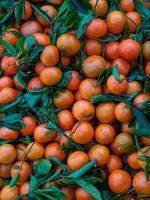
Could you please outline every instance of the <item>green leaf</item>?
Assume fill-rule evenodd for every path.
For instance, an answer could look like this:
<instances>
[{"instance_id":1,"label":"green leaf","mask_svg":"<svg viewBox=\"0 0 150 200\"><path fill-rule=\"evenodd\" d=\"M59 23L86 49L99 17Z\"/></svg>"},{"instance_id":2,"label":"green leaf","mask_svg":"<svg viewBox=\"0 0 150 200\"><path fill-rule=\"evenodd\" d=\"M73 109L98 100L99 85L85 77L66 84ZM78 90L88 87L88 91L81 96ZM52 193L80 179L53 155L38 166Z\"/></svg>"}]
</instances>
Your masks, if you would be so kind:
<instances>
[{"instance_id":1,"label":"green leaf","mask_svg":"<svg viewBox=\"0 0 150 200\"><path fill-rule=\"evenodd\" d=\"M101 42L108 43L106 42L116 41L120 39L121 39L122 35L121 34L115 35L117 34L108 34L108 35L98 40Z\"/></svg>"},{"instance_id":2,"label":"green leaf","mask_svg":"<svg viewBox=\"0 0 150 200\"><path fill-rule=\"evenodd\" d=\"M144 155L140 155L138 158L138 160L142 161L146 161L146 157Z\"/></svg>"},{"instance_id":3,"label":"green leaf","mask_svg":"<svg viewBox=\"0 0 150 200\"><path fill-rule=\"evenodd\" d=\"M29 36L25 38L24 43L24 48L29 52L35 43L36 41L35 36Z\"/></svg>"},{"instance_id":4,"label":"green leaf","mask_svg":"<svg viewBox=\"0 0 150 200\"><path fill-rule=\"evenodd\" d=\"M126 23L125 25L124 38L129 38L130 34L130 30L128 24ZM130 20L130 19L129 18L129 20Z\"/></svg>"},{"instance_id":5,"label":"green leaf","mask_svg":"<svg viewBox=\"0 0 150 200\"><path fill-rule=\"evenodd\" d=\"M145 6L144 5L144 4L136 0L133 0L134 2L135 7L137 11L140 15L141 16L143 17L141 18L150 18L150 13L149 9Z\"/></svg>"},{"instance_id":6,"label":"green leaf","mask_svg":"<svg viewBox=\"0 0 150 200\"><path fill-rule=\"evenodd\" d=\"M144 82L144 88L145 92L150 92L150 78L148 79Z\"/></svg>"},{"instance_id":7,"label":"green leaf","mask_svg":"<svg viewBox=\"0 0 150 200\"><path fill-rule=\"evenodd\" d=\"M92 195L92 198L93 196L95 200L103 200L101 195L97 188L92 184L81 179L76 179L75 182L86 191L90 194Z\"/></svg>"},{"instance_id":8,"label":"green leaf","mask_svg":"<svg viewBox=\"0 0 150 200\"><path fill-rule=\"evenodd\" d=\"M1 39L0 38L0 43L4 46L9 56L11 56L16 57L17 53L15 48L9 43Z\"/></svg>"},{"instance_id":9,"label":"green leaf","mask_svg":"<svg viewBox=\"0 0 150 200\"><path fill-rule=\"evenodd\" d=\"M148 129L144 128L140 128L132 132L133 135L140 136L150 136L150 128Z\"/></svg>"},{"instance_id":10,"label":"green leaf","mask_svg":"<svg viewBox=\"0 0 150 200\"><path fill-rule=\"evenodd\" d=\"M57 16L55 17L55 21L56 20L61 16L68 10L71 9L71 5L70 0L65 0L61 6L60 6Z\"/></svg>"},{"instance_id":11,"label":"green leaf","mask_svg":"<svg viewBox=\"0 0 150 200\"><path fill-rule=\"evenodd\" d=\"M72 0L72 6L73 6L75 10L77 10L78 13L87 13L87 8L89 4L88 1L84 0Z\"/></svg>"},{"instance_id":12,"label":"green leaf","mask_svg":"<svg viewBox=\"0 0 150 200\"><path fill-rule=\"evenodd\" d=\"M71 79L72 77L72 72L70 71L66 71L68 72L65 72L61 81L57 86L62 87L66 87Z\"/></svg>"},{"instance_id":13,"label":"green leaf","mask_svg":"<svg viewBox=\"0 0 150 200\"><path fill-rule=\"evenodd\" d=\"M24 73L23 75L22 71L18 71L16 75L15 74L15 78L17 82L21 87L26 88L27 86L25 81L24 80L24 75L23 77Z\"/></svg>"},{"instance_id":14,"label":"green leaf","mask_svg":"<svg viewBox=\"0 0 150 200\"><path fill-rule=\"evenodd\" d=\"M91 12L89 13L82 18L81 23L80 21L77 29L77 38L79 38L83 35L86 30L86 26L92 21L93 17L92 13Z\"/></svg>"},{"instance_id":15,"label":"green leaf","mask_svg":"<svg viewBox=\"0 0 150 200\"><path fill-rule=\"evenodd\" d=\"M122 81L122 80L119 73L118 67L117 63L113 68L113 75L117 81Z\"/></svg>"},{"instance_id":16,"label":"green leaf","mask_svg":"<svg viewBox=\"0 0 150 200\"><path fill-rule=\"evenodd\" d=\"M6 12L6 14L2 16L0 20L0 24L1 24L5 23L9 18L10 20L11 15L12 17L13 11L14 10L9 10L9 12Z\"/></svg>"},{"instance_id":17,"label":"green leaf","mask_svg":"<svg viewBox=\"0 0 150 200\"><path fill-rule=\"evenodd\" d=\"M0 105L0 112L3 112L15 106L19 103L20 103L21 99L21 98L18 97L16 100L8 104L4 105Z\"/></svg>"},{"instance_id":18,"label":"green leaf","mask_svg":"<svg viewBox=\"0 0 150 200\"><path fill-rule=\"evenodd\" d=\"M51 20L47 14L45 13L47 12L43 12L43 11L39 9L35 6L32 4L32 8L34 9L36 13L40 15L50 26L51 24Z\"/></svg>"},{"instance_id":19,"label":"green leaf","mask_svg":"<svg viewBox=\"0 0 150 200\"><path fill-rule=\"evenodd\" d=\"M25 2L26 1L22 0L20 4L19 4L15 7L16 15L16 23L19 27L21 23L21 21L25 16L25 12L24 14L25 8Z\"/></svg>"},{"instance_id":20,"label":"green leaf","mask_svg":"<svg viewBox=\"0 0 150 200\"><path fill-rule=\"evenodd\" d=\"M9 183L9 187L13 187L14 186L18 183L20 176L20 174L18 172L11 180L10 185Z\"/></svg>"},{"instance_id":21,"label":"green leaf","mask_svg":"<svg viewBox=\"0 0 150 200\"><path fill-rule=\"evenodd\" d=\"M61 168L65 173L66 171L66 167L57 157L51 156L50 155L50 159L56 164L61 167Z\"/></svg>"},{"instance_id":22,"label":"green leaf","mask_svg":"<svg viewBox=\"0 0 150 200\"><path fill-rule=\"evenodd\" d=\"M30 194L33 190L34 191L35 188L38 184L38 180L35 176L31 175L30 176L29 188Z\"/></svg>"},{"instance_id":23,"label":"green leaf","mask_svg":"<svg viewBox=\"0 0 150 200\"><path fill-rule=\"evenodd\" d=\"M69 175L68 178L77 179L81 177L87 172L96 164L96 160L93 160L91 161L87 164L83 166L83 167Z\"/></svg>"},{"instance_id":24,"label":"green leaf","mask_svg":"<svg viewBox=\"0 0 150 200\"><path fill-rule=\"evenodd\" d=\"M0 140L0 145L11 143L12 143L13 140Z\"/></svg>"},{"instance_id":25,"label":"green leaf","mask_svg":"<svg viewBox=\"0 0 150 200\"><path fill-rule=\"evenodd\" d=\"M38 162L35 168L36 168L36 172L41 175L43 175L48 174L51 169L52 165L50 161L46 159L43 159L39 161Z\"/></svg>"}]
</instances>

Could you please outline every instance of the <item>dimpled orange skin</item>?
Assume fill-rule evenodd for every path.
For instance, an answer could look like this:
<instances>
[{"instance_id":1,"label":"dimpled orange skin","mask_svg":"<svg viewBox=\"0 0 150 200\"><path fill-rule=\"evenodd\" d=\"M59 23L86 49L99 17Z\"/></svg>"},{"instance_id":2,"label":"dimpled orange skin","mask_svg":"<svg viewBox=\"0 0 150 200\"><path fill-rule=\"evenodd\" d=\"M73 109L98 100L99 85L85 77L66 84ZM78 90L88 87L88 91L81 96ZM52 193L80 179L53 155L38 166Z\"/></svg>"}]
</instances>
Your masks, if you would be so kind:
<instances>
[{"instance_id":1,"label":"dimpled orange skin","mask_svg":"<svg viewBox=\"0 0 150 200\"><path fill-rule=\"evenodd\" d=\"M61 108L65 109L72 105L74 101L74 96L72 92L68 90L66 90L62 92L58 92L57 96L53 98L53 102L55 107Z\"/></svg>"},{"instance_id":2,"label":"dimpled orange skin","mask_svg":"<svg viewBox=\"0 0 150 200\"><path fill-rule=\"evenodd\" d=\"M22 164L22 161L18 161L16 162L15 162L11 169L11 175L12 179L17 174L19 173L20 174L19 179L19 183L22 183L28 180L30 174L30 170L31 168L28 162L23 162ZM20 167L16 169L15 166L16 166Z\"/></svg>"},{"instance_id":3,"label":"dimpled orange skin","mask_svg":"<svg viewBox=\"0 0 150 200\"><path fill-rule=\"evenodd\" d=\"M47 67L43 69L42 69L40 73L40 79L42 82L44 84L48 86L52 86L57 84L58 83L59 83L62 78L62 74L61 70L57 67Z\"/></svg>"},{"instance_id":4,"label":"dimpled orange skin","mask_svg":"<svg viewBox=\"0 0 150 200\"><path fill-rule=\"evenodd\" d=\"M79 122L75 124L72 129L71 133L71 137L76 143L83 144L87 144L93 139L94 135L94 130L91 124L87 122L83 122L79 123Z\"/></svg>"},{"instance_id":5,"label":"dimpled orange skin","mask_svg":"<svg viewBox=\"0 0 150 200\"><path fill-rule=\"evenodd\" d=\"M108 4L107 0L97 0L99 1L95 0L89 0L89 4L91 5L93 9L95 8L94 12L95 10L96 15L101 16L105 15L107 13L108 9ZM96 6L96 8L94 7Z\"/></svg>"},{"instance_id":6,"label":"dimpled orange skin","mask_svg":"<svg viewBox=\"0 0 150 200\"><path fill-rule=\"evenodd\" d=\"M140 169L140 167L138 163L138 151L137 153L136 151L132 153L127 156L127 161L129 166L133 169Z\"/></svg>"},{"instance_id":7,"label":"dimpled orange skin","mask_svg":"<svg viewBox=\"0 0 150 200\"><path fill-rule=\"evenodd\" d=\"M17 65L16 58L14 57L4 56L1 60L1 67L3 71L4 69L4 71L8 76L12 76L16 74L17 72Z\"/></svg>"},{"instance_id":8,"label":"dimpled orange skin","mask_svg":"<svg viewBox=\"0 0 150 200\"><path fill-rule=\"evenodd\" d=\"M96 55L92 55L92 56L87 57L84 61L82 65L82 69L84 73L85 76L89 78L96 78L102 73L106 66L106 62L104 58L100 56Z\"/></svg>"},{"instance_id":9,"label":"dimpled orange skin","mask_svg":"<svg viewBox=\"0 0 150 200\"><path fill-rule=\"evenodd\" d=\"M42 158L44 154L44 149L43 145L40 144L36 142L32 142L28 144L26 148L26 154L28 154L28 158L32 160L37 160Z\"/></svg>"},{"instance_id":10,"label":"dimpled orange skin","mask_svg":"<svg viewBox=\"0 0 150 200\"><path fill-rule=\"evenodd\" d=\"M70 170L75 171L77 170L88 163L89 161L88 155L84 152L80 151L76 151L72 153L71 153L68 158L67 161L67 165Z\"/></svg>"},{"instance_id":11,"label":"dimpled orange skin","mask_svg":"<svg viewBox=\"0 0 150 200\"><path fill-rule=\"evenodd\" d=\"M121 58L116 58L118 59L115 59L111 65L112 65L113 68L116 64L118 67L118 69L119 73L125 76L127 76L131 68L131 67L130 63L125 60Z\"/></svg>"},{"instance_id":12,"label":"dimpled orange skin","mask_svg":"<svg viewBox=\"0 0 150 200\"><path fill-rule=\"evenodd\" d=\"M40 59L42 63L43 64L48 67L50 67L54 66L58 63L59 59L59 54L58 50L55 46L51 45L49 45L45 47L40 56Z\"/></svg>"},{"instance_id":13,"label":"dimpled orange skin","mask_svg":"<svg viewBox=\"0 0 150 200\"><path fill-rule=\"evenodd\" d=\"M13 35L13 31L16 32L20 32L18 30L13 28L8 28L10 29L7 29L2 38L4 40L14 46L16 46L17 40L18 42L18 38L14 33Z\"/></svg>"},{"instance_id":14,"label":"dimpled orange skin","mask_svg":"<svg viewBox=\"0 0 150 200\"><path fill-rule=\"evenodd\" d=\"M98 19L93 19L88 25L86 29L85 35L90 39L98 39L104 37L107 33L107 25L105 21L101 19L96 18Z\"/></svg>"},{"instance_id":15,"label":"dimpled orange skin","mask_svg":"<svg viewBox=\"0 0 150 200\"><path fill-rule=\"evenodd\" d=\"M95 112L95 108L92 103L88 102L90 101L83 100L82 100L75 102L73 105L72 110L73 116L74 116L76 120L81 121L90 121L94 116Z\"/></svg>"},{"instance_id":16,"label":"dimpled orange skin","mask_svg":"<svg viewBox=\"0 0 150 200\"><path fill-rule=\"evenodd\" d=\"M110 158L110 153L109 149L105 146L100 144L97 144L93 146L92 147L89 151L88 153L90 160L96 160L96 165L99 167L106 165L107 161L108 162Z\"/></svg>"},{"instance_id":17,"label":"dimpled orange skin","mask_svg":"<svg viewBox=\"0 0 150 200\"><path fill-rule=\"evenodd\" d=\"M5 185L7 186L4 186L2 190L1 189L0 198L2 200L13 200L14 198L19 196L19 187L17 186L9 187L9 185Z\"/></svg>"},{"instance_id":18,"label":"dimpled orange skin","mask_svg":"<svg viewBox=\"0 0 150 200\"><path fill-rule=\"evenodd\" d=\"M123 165L123 164L120 157L118 155L112 154L111 153L110 158L106 165L108 169L109 173L113 172L113 171L122 169Z\"/></svg>"},{"instance_id":19,"label":"dimpled orange skin","mask_svg":"<svg viewBox=\"0 0 150 200\"><path fill-rule=\"evenodd\" d=\"M107 15L107 20L106 18L108 28L110 33L117 34L122 33L124 31L125 25L125 16L119 11L111 11L113 12L109 12L111 13Z\"/></svg>"},{"instance_id":20,"label":"dimpled orange skin","mask_svg":"<svg viewBox=\"0 0 150 200\"><path fill-rule=\"evenodd\" d=\"M9 144L4 144L0 146L0 156L1 154L0 159L0 163L5 164L9 164L13 162L16 158L16 150L13 145Z\"/></svg>"},{"instance_id":21,"label":"dimpled orange skin","mask_svg":"<svg viewBox=\"0 0 150 200\"><path fill-rule=\"evenodd\" d=\"M120 2L122 9L126 12L134 11L135 10L135 6L134 5L133 0L120 0Z\"/></svg>"},{"instance_id":22,"label":"dimpled orange skin","mask_svg":"<svg viewBox=\"0 0 150 200\"><path fill-rule=\"evenodd\" d=\"M132 136L128 133L119 133L116 137L114 141L113 146L116 151L116 154L121 155L125 153L129 152L130 148L134 146L134 142Z\"/></svg>"},{"instance_id":23,"label":"dimpled orange skin","mask_svg":"<svg viewBox=\"0 0 150 200\"><path fill-rule=\"evenodd\" d=\"M63 55L71 57L76 55L79 52L80 48L80 42L75 35L68 33L66 33L62 35L57 39L57 47L63 54Z\"/></svg>"},{"instance_id":24,"label":"dimpled orange skin","mask_svg":"<svg viewBox=\"0 0 150 200\"><path fill-rule=\"evenodd\" d=\"M13 85L13 80L8 76L3 76L5 77L1 77L0 80L0 90L6 87L8 87L12 88L14 84Z\"/></svg>"},{"instance_id":25,"label":"dimpled orange skin","mask_svg":"<svg viewBox=\"0 0 150 200\"><path fill-rule=\"evenodd\" d=\"M58 123L61 129L67 131L65 130L70 130L73 126L75 123L75 119L71 111L67 110L60 110L62 111L58 112L57 117L58 119Z\"/></svg>"},{"instance_id":26,"label":"dimpled orange skin","mask_svg":"<svg viewBox=\"0 0 150 200\"><path fill-rule=\"evenodd\" d=\"M128 87L126 91L127 94L129 95L137 91L142 91L143 89L142 84L140 82L136 81L130 81L132 82L128 82Z\"/></svg>"},{"instance_id":27,"label":"dimpled orange skin","mask_svg":"<svg viewBox=\"0 0 150 200\"><path fill-rule=\"evenodd\" d=\"M3 88L0 92L0 104L3 104L1 105L10 103L15 100L16 100L16 99L18 95L17 89L16 91L15 89L8 87Z\"/></svg>"},{"instance_id":28,"label":"dimpled orange skin","mask_svg":"<svg viewBox=\"0 0 150 200\"><path fill-rule=\"evenodd\" d=\"M127 80L124 78L126 77L120 74L120 78L122 79L121 81L117 81L113 75L110 75L107 80L107 86L110 91L114 94L121 94L125 92L127 90L128 84Z\"/></svg>"},{"instance_id":29,"label":"dimpled orange skin","mask_svg":"<svg viewBox=\"0 0 150 200\"><path fill-rule=\"evenodd\" d=\"M115 119L114 111L116 104L114 103L100 103L96 108L96 116L99 121L103 123L110 123L114 122L116 118Z\"/></svg>"},{"instance_id":30,"label":"dimpled orange skin","mask_svg":"<svg viewBox=\"0 0 150 200\"><path fill-rule=\"evenodd\" d=\"M96 40L88 39L85 44L84 47L85 50L88 56L95 55L99 55L103 52L102 51L103 46L101 42L100 44L100 42Z\"/></svg>"},{"instance_id":31,"label":"dimpled orange skin","mask_svg":"<svg viewBox=\"0 0 150 200\"><path fill-rule=\"evenodd\" d=\"M31 79L30 80L28 83L28 90L30 91L34 89L40 89L44 87L44 85L38 76L36 77L34 77Z\"/></svg>"},{"instance_id":32,"label":"dimpled orange skin","mask_svg":"<svg viewBox=\"0 0 150 200\"><path fill-rule=\"evenodd\" d=\"M5 164L0 164L0 177L5 178L10 178L11 176L10 171L12 166L12 162L11 164L3 165Z\"/></svg>"},{"instance_id":33,"label":"dimpled orange skin","mask_svg":"<svg viewBox=\"0 0 150 200\"><path fill-rule=\"evenodd\" d=\"M6 127L0 127L0 139L5 140L14 140L18 138L19 136L19 132L17 130L13 130L9 129Z\"/></svg>"},{"instance_id":34,"label":"dimpled orange skin","mask_svg":"<svg viewBox=\"0 0 150 200\"><path fill-rule=\"evenodd\" d=\"M63 150L61 150L61 147L59 143L54 142L49 144L45 147L45 158L50 160L50 157L53 156L60 160L62 163L65 158L65 154Z\"/></svg>"},{"instance_id":35,"label":"dimpled orange skin","mask_svg":"<svg viewBox=\"0 0 150 200\"><path fill-rule=\"evenodd\" d=\"M131 177L129 173L123 170L117 170L113 171L109 176L108 179L108 183L110 188L113 192L117 194L120 193L126 192L130 189L132 182L132 181Z\"/></svg>"},{"instance_id":36,"label":"dimpled orange skin","mask_svg":"<svg viewBox=\"0 0 150 200\"><path fill-rule=\"evenodd\" d=\"M150 41L146 41L145 44L144 42L142 47L143 53L143 57L147 60L149 61L150 59Z\"/></svg>"},{"instance_id":37,"label":"dimpled orange skin","mask_svg":"<svg viewBox=\"0 0 150 200\"><path fill-rule=\"evenodd\" d=\"M118 49L119 45L119 42L115 41L107 43L106 47L105 52L106 57L111 61L113 61L118 58L119 58L119 53Z\"/></svg>"},{"instance_id":38,"label":"dimpled orange skin","mask_svg":"<svg viewBox=\"0 0 150 200\"><path fill-rule=\"evenodd\" d=\"M30 116L24 116L22 119L22 120L25 124L25 127L20 130L21 134L24 135L33 135L34 129L36 128L37 124L36 119L34 117Z\"/></svg>"},{"instance_id":39,"label":"dimpled orange skin","mask_svg":"<svg viewBox=\"0 0 150 200\"><path fill-rule=\"evenodd\" d=\"M134 177L133 180L133 187L137 193L144 195L150 195L150 182L146 180L146 176L144 172L145 171L139 171L141 172L137 172Z\"/></svg>"},{"instance_id":40,"label":"dimpled orange skin","mask_svg":"<svg viewBox=\"0 0 150 200\"><path fill-rule=\"evenodd\" d=\"M122 58L128 61L136 60L138 58L140 51L140 46L138 42L134 40L130 39L126 39L122 41L119 45L119 53Z\"/></svg>"},{"instance_id":41,"label":"dimpled orange skin","mask_svg":"<svg viewBox=\"0 0 150 200\"><path fill-rule=\"evenodd\" d=\"M25 195L29 193L29 182L24 182L26 183L21 184L20 189L20 195ZM28 200L28 198L26 197L22 197L22 200Z\"/></svg>"},{"instance_id":42,"label":"dimpled orange skin","mask_svg":"<svg viewBox=\"0 0 150 200\"><path fill-rule=\"evenodd\" d=\"M94 96L101 94L102 90L102 89L99 85L96 79L88 78L86 79L85 79L82 81L81 82L79 86L79 91L83 99L86 100L90 101L90 99Z\"/></svg>"},{"instance_id":43,"label":"dimpled orange skin","mask_svg":"<svg viewBox=\"0 0 150 200\"><path fill-rule=\"evenodd\" d=\"M33 35L34 33L38 32L42 32L42 27L39 22L31 20L32 21L27 21L21 25L20 31L21 33L24 37Z\"/></svg>"},{"instance_id":44,"label":"dimpled orange skin","mask_svg":"<svg viewBox=\"0 0 150 200\"><path fill-rule=\"evenodd\" d=\"M41 124L37 126L34 131L34 137L35 141L42 144L48 142L49 142L55 138L57 134L54 130L46 128L47 124ZM49 130L50 132L49 134L47 133Z\"/></svg>"},{"instance_id":45,"label":"dimpled orange skin","mask_svg":"<svg viewBox=\"0 0 150 200\"><path fill-rule=\"evenodd\" d=\"M36 37L35 38L38 44L45 45L49 45L51 42L51 40L48 36L48 35L41 33L35 33L32 35Z\"/></svg>"},{"instance_id":46,"label":"dimpled orange skin","mask_svg":"<svg viewBox=\"0 0 150 200\"><path fill-rule=\"evenodd\" d=\"M95 137L96 141L100 144L104 144L105 145L110 144L114 141L116 134L116 132L113 126L109 124L100 124L100 126L99 124L95 130Z\"/></svg>"},{"instance_id":47,"label":"dimpled orange skin","mask_svg":"<svg viewBox=\"0 0 150 200\"><path fill-rule=\"evenodd\" d=\"M47 14L48 16L51 20L54 20L55 16L56 18L57 12L57 11L54 6L50 5L44 5L40 7L40 10ZM37 13L35 12L36 17L40 24L44 26L49 27L50 25L46 20Z\"/></svg>"},{"instance_id":48,"label":"dimpled orange skin","mask_svg":"<svg viewBox=\"0 0 150 200\"><path fill-rule=\"evenodd\" d=\"M147 76L150 76L150 62L148 62L145 67L145 72Z\"/></svg>"},{"instance_id":49,"label":"dimpled orange skin","mask_svg":"<svg viewBox=\"0 0 150 200\"><path fill-rule=\"evenodd\" d=\"M118 106L116 106L114 111L116 119L121 122L128 122L132 120L134 116L132 111L125 103L121 102L116 105Z\"/></svg>"},{"instance_id":50,"label":"dimpled orange skin","mask_svg":"<svg viewBox=\"0 0 150 200\"><path fill-rule=\"evenodd\" d=\"M132 34L133 33L134 33L141 24L141 19L140 15L136 12L132 12L134 11L126 13L126 17L128 26Z\"/></svg>"},{"instance_id":51,"label":"dimpled orange skin","mask_svg":"<svg viewBox=\"0 0 150 200\"><path fill-rule=\"evenodd\" d=\"M92 197L92 195L91 195L82 188L77 188L75 192L75 194L76 200L93 200L96 198Z\"/></svg>"},{"instance_id":52,"label":"dimpled orange skin","mask_svg":"<svg viewBox=\"0 0 150 200\"><path fill-rule=\"evenodd\" d=\"M140 95L136 96L133 102L136 107L140 109L143 109L143 106L141 105L143 102L147 102L150 98L150 95L148 94L142 93L144 94L138 94Z\"/></svg>"}]
</instances>

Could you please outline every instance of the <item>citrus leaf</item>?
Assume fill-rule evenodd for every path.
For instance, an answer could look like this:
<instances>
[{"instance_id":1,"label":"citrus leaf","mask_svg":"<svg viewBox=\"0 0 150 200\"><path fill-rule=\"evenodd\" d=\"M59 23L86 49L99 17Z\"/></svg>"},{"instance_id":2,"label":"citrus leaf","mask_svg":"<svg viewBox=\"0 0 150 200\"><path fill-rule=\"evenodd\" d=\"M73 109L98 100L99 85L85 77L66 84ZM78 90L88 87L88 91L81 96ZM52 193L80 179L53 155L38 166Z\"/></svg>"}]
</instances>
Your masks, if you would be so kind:
<instances>
[{"instance_id":1,"label":"citrus leaf","mask_svg":"<svg viewBox=\"0 0 150 200\"><path fill-rule=\"evenodd\" d=\"M50 158L53 162L59 166L60 166L63 171L66 171L66 167L57 157L51 156L50 156Z\"/></svg>"},{"instance_id":2,"label":"citrus leaf","mask_svg":"<svg viewBox=\"0 0 150 200\"><path fill-rule=\"evenodd\" d=\"M134 2L135 7L137 11L140 15L141 16L144 18L150 18L150 13L149 9L145 6L144 5L144 4L136 0L133 0Z\"/></svg>"},{"instance_id":3,"label":"citrus leaf","mask_svg":"<svg viewBox=\"0 0 150 200\"><path fill-rule=\"evenodd\" d=\"M133 135L140 136L149 136L150 138L150 129L142 128L140 128L132 132Z\"/></svg>"},{"instance_id":4,"label":"citrus leaf","mask_svg":"<svg viewBox=\"0 0 150 200\"><path fill-rule=\"evenodd\" d=\"M16 23L19 27L21 23L21 18L22 20L25 16L25 12L24 14L25 8L25 2L26 1L22 0L21 3L20 3L15 7L16 15Z\"/></svg>"},{"instance_id":5,"label":"citrus leaf","mask_svg":"<svg viewBox=\"0 0 150 200\"><path fill-rule=\"evenodd\" d=\"M123 36L120 34L117 35L109 34L108 35L98 40L101 42L107 43L108 42L120 40L119 39Z\"/></svg>"},{"instance_id":6,"label":"citrus leaf","mask_svg":"<svg viewBox=\"0 0 150 200\"><path fill-rule=\"evenodd\" d=\"M25 38L24 43L24 48L29 52L35 43L36 41L35 36L29 36Z\"/></svg>"},{"instance_id":7,"label":"citrus leaf","mask_svg":"<svg viewBox=\"0 0 150 200\"><path fill-rule=\"evenodd\" d=\"M9 183L9 187L13 187L14 186L18 183L20 176L20 174L18 172L11 180L10 185Z\"/></svg>"},{"instance_id":8,"label":"citrus leaf","mask_svg":"<svg viewBox=\"0 0 150 200\"><path fill-rule=\"evenodd\" d=\"M50 161L46 159L43 159L39 161L38 162L35 168L36 168L36 172L41 175L43 175L48 174L51 169L52 165Z\"/></svg>"},{"instance_id":9,"label":"citrus leaf","mask_svg":"<svg viewBox=\"0 0 150 200\"><path fill-rule=\"evenodd\" d=\"M72 6L75 7L73 8L79 12L77 13L87 13L87 8L89 4L88 1L84 0L72 0Z\"/></svg>"},{"instance_id":10,"label":"citrus leaf","mask_svg":"<svg viewBox=\"0 0 150 200\"><path fill-rule=\"evenodd\" d=\"M26 88L27 85L26 84L24 80L23 81L23 76L22 71L18 71L16 75L15 74L15 78L17 82L21 87Z\"/></svg>"},{"instance_id":11,"label":"citrus leaf","mask_svg":"<svg viewBox=\"0 0 150 200\"><path fill-rule=\"evenodd\" d=\"M118 65L116 64L113 68L113 75L117 81L121 81L122 80L119 73L118 69Z\"/></svg>"},{"instance_id":12,"label":"citrus leaf","mask_svg":"<svg viewBox=\"0 0 150 200\"><path fill-rule=\"evenodd\" d=\"M62 17L62 13L63 15L67 10L71 8L71 5L70 0L65 0L61 6L60 7L57 15L55 19L56 21L61 15Z\"/></svg>"},{"instance_id":13,"label":"citrus leaf","mask_svg":"<svg viewBox=\"0 0 150 200\"><path fill-rule=\"evenodd\" d=\"M13 140L0 140L0 145L11 143Z\"/></svg>"},{"instance_id":14,"label":"citrus leaf","mask_svg":"<svg viewBox=\"0 0 150 200\"><path fill-rule=\"evenodd\" d=\"M130 30L128 24L126 23L125 25L124 38L129 38L130 34Z\"/></svg>"},{"instance_id":15,"label":"citrus leaf","mask_svg":"<svg viewBox=\"0 0 150 200\"><path fill-rule=\"evenodd\" d=\"M15 48L9 43L1 39L0 38L0 43L4 46L9 56L11 56L16 57L17 53Z\"/></svg>"},{"instance_id":16,"label":"citrus leaf","mask_svg":"<svg viewBox=\"0 0 150 200\"><path fill-rule=\"evenodd\" d=\"M38 180L35 176L31 175L30 176L29 189L30 192L34 191L34 190L38 183Z\"/></svg>"},{"instance_id":17,"label":"citrus leaf","mask_svg":"<svg viewBox=\"0 0 150 200\"><path fill-rule=\"evenodd\" d=\"M69 175L68 178L77 179L81 177L87 172L96 164L96 160L93 160L91 161L87 164L83 166L83 167Z\"/></svg>"},{"instance_id":18,"label":"citrus leaf","mask_svg":"<svg viewBox=\"0 0 150 200\"><path fill-rule=\"evenodd\" d=\"M6 13L6 14L2 16L0 20L0 24L4 23L12 16L13 12L13 10L10 11Z\"/></svg>"},{"instance_id":19,"label":"citrus leaf","mask_svg":"<svg viewBox=\"0 0 150 200\"><path fill-rule=\"evenodd\" d=\"M92 198L93 196L95 200L103 200L101 195L97 188L92 184L81 179L76 179L75 182L86 191L90 194L91 194Z\"/></svg>"},{"instance_id":20,"label":"citrus leaf","mask_svg":"<svg viewBox=\"0 0 150 200\"><path fill-rule=\"evenodd\" d=\"M32 7L35 11L37 13L50 25L51 25L51 20L47 14L41 10L37 8L37 7L32 4Z\"/></svg>"},{"instance_id":21,"label":"citrus leaf","mask_svg":"<svg viewBox=\"0 0 150 200\"><path fill-rule=\"evenodd\" d=\"M79 38L83 35L86 30L86 26L92 21L93 17L92 13L91 12L89 13L82 18L81 23L80 21L77 29L77 37Z\"/></svg>"},{"instance_id":22,"label":"citrus leaf","mask_svg":"<svg viewBox=\"0 0 150 200\"><path fill-rule=\"evenodd\" d=\"M70 71L66 71L68 72L65 72L61 81L57 86L62 87L66 87L70 80L71 80L72 76L72 72Z\"/></svg>"}]
</instances>

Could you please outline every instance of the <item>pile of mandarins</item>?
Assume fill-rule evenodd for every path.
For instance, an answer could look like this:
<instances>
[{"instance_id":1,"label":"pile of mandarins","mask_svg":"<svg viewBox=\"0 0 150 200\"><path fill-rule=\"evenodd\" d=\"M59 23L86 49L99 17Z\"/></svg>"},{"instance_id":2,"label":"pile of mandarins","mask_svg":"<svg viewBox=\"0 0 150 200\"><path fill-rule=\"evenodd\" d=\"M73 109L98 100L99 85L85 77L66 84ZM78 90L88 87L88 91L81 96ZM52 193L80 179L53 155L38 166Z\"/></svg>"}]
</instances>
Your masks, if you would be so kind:
<instances>
[{"instance_id":1,"label":"pile of mandarins","mask_svg":"<svg viewBox=\"0 0 150 200\"><path fill-rule=\"evenodd\" d=\"M106 0L48 0L9 1L4 0L0 2L0 137L0 200L60 200L97 200L150 199L150 85L150 2L137 0L122 0L118 1Z\"/></svg>"}]
</instances>

